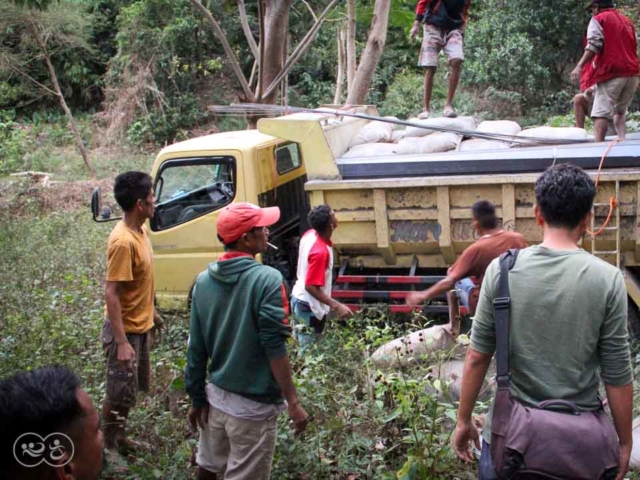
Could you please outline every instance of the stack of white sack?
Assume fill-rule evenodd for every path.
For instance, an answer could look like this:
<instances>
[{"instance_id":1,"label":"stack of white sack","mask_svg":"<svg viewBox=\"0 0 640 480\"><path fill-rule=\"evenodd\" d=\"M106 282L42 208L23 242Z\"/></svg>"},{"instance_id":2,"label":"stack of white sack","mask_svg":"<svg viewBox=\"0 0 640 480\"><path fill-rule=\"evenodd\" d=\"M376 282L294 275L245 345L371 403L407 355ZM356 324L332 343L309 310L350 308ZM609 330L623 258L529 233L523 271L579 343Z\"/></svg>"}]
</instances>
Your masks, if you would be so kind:
<instances>
[{"instance_id":1,"label":"stack of white sack","mask_svg":"<svg viewBox=\"0 0 640 480\"><path fill-rule=\"evenodd\" d=\"M513 137L517 135L521 130L520 125L514 121L502 120L496 121L483 121L477 127L476 132L501 135ZM461 142L458 152L471 152L487 150L492 150L510 148L511 144L499 140L495 140L480 138L472 138Z\"/></svg>"},{"instance_id":2,"label":"stack of white sack","mask_svg":"<svg viewBox=\"0 0 640 480\"><path fill-rule=\"evenodd\" d=\"M476 129L476 120L472 117L459 117L455 118L440 117L421 120L416 118L412 118L407 121L420 125L420 127L414 126L410 126L406 128L403 138L416 137L422 137L436 133L436 130L431 130L430 127L439 128L447 128L461 130L472 131Z\"/></svg>"},{"instance_id":3,"label":"stack of white sack","mask_svg":"<svg viewBox=\"0 0 640 480\"><path fill-rule=\"evenodd\" d=\"M462 137L453 133L436 133L431 135L420 137L408 137L404 138L395 146L394 153L401 155L440 153L455 150L458 146Z\"/></svg>"},{"instance_id":4,"label":"stack of white sack","mask_svg":"<svg viewBox=\"0 0 640 480\"><path fill-rule=\"evenodd\" d=\"M344 154L342 158L359 158L383 156L390 156L395 155L395 150L397 145L389 143L366 143L368 144L358 145L352 148L346 153Z\"/></svg>"},{"instance_id":5,"label":"stack of white sack","mask_svg":"<svg viewBox=\"0 0 640 480\"><path fill-rule=\"evenodd\" d=\"M350 141L350 148L365 144L384 142L388 143L392 141L392 135L395 124L388 122L372 121L359 130L356 136ZM397 121L397 117L383 117L383 118Z\"/></svg>"},{"instance_id":6,"label":"stack of white sack","mask_svg":"<svg viewBox=\"0 0 640 480\"><path fill-rule=\"evenodd\" d=\"M545 126L543 127L537 127L524 130L517 134L518 137L531 138L537 138L555 140L585 140L589 138L585 129L574 127L551 127Z\"/></svg>"}]
</instances>

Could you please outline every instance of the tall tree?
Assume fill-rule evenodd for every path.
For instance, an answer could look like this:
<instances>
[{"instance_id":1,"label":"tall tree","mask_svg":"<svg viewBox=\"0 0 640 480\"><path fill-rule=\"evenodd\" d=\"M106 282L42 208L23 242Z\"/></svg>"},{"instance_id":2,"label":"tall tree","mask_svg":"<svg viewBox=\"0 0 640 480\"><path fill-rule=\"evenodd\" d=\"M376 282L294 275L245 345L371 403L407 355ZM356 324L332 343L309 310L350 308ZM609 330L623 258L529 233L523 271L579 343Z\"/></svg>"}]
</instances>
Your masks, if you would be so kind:
<instances>
[{"instance_id":1,"label":"tall tree","mask_svg":"<svg viewBox=\"0 0 640 480\"><path fill-rule=\"evenodd\" d=\"M290 55L286 56L289 27L289 14L293 0L259 0L259 11L260 37L256 43L249 25L243 0L236 0L239 12L239 17L257 67L257 85L253 90L241 67L237 57L228 41L220 24L209 9L199 0L189 0L193 7L199 11L213 28L214 32L224 49L226 56L241 87L244 96L247 101L272 104L277 102L281 86L291 69L307 50L327 17L340 0L331 0L319 16L314 16L315 21L303 38L293 49Z\"/></svg>"},{"instance_id":2,"label":"tall tree","mask_svg":"<svg viewBox=\"0 0 640 480\"><path fill-rule=\"evenodd\" d=\"M377 65L385 47L389 18L391 4L391 0L376 0L373 13L371 25L366 46L363 52L351 87L346 102L348 104L355 105L364 103L373 79Z\"/></svg>"},{"instance_id":3,"label":"tall tree","mask_svg":"<svg viewBox=\"0 0 640 480\"><path fill-rule=\"evenodd\" d=\"M27 59L16 55L7 47L0 47L0 69L23 76L47 93L56 97L67 119L69 128L73 135L84 162L91 176L95 176L95 172L89 160L89 156L72 113L67 104L58 80L56 72L52 62L50 45L54 43L56 53L72 49L82 49L91 52L84 35L85 25L83 20L76 10L59 5L52 7L50 0L15 0L11 3L5 3L0 6L0 30L4 32L15 30L25 32L20 41L30 41L34 43L47 69L52 88L37 81L27 74L22 67L25 60L32 61L38 58Z\"/></svg>"}]
</instances>

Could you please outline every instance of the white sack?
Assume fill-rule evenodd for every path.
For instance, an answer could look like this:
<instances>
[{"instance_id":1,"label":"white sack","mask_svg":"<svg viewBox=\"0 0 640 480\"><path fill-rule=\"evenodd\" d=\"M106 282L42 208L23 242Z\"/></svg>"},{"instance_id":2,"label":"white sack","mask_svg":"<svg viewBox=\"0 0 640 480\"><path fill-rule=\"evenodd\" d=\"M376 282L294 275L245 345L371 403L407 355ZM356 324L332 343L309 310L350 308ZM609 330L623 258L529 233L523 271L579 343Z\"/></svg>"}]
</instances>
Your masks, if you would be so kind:
<instances>
[{"instance_id":1,"label":"white sack","mask_svg":"<svg viewBox=\"0 0 640 480\"><path fill-rule=\"evenodd\" d=\"M391 138L391 142L397 144L406 136L406 131L407 130L404 129L400 130L393 130Z\"/></svg>"},{"instance_id":2,"label":"white sack","mask_svg":"<svg viewBox=\"0 0 640 480\"><path fill-rule=\"evenodd\" d=\"M432 394L438 393L439 397L443 397L452 403L460 401L464 367L464 360L452 360L431 366L428 376L431 381L440 380L441 394L432 387L427 387L426 392ZM495 366L492 362L490 369L493 374L487 375L483 383L478 399L483 402L491 400L495 394L495 381L492 380L495 374Z\"/></svg>"},{"instance_id":3,"label":"white sack","mask_svg":"<svg viewBox=\"0 0 640 480\"><path fill-rule=\"evenodd\" d=\"M546 126L542 127L537 127L521 131L517 136L528 138L540 138L556 140L564 139L575 140L583 140L589 138L585 129L573 127L551 127Z\"/></svg>"},{"instance_id":4,"label":"white sack","mask_svg":"<svg viewBox=\"0 0 640 480\"><path fill-rule=\"evenodd\" d=\"M380 347L372 354L371 358L374 364L380 367L391 367L399 365L407 365L411 363L424 360L420 357L434 353L438 351L449 351L455 348L461 348L456 341L447 331L443 326L435 326L420 331L414 332L404 337L397 338Z\"/></svg>"},{"instance_id":5,"label":"white sack","mask_svg":"<svg viewBox=\"0 0 640 480\"><path fill-rule=\"evenodd\" d=\"M384 142L391 142L392 138L392 135L395 125L391 123L376 121L372 121L363 127L351 141L350 146L351 147L369 143ZM382 117L388 119L399 120L395 117Z\"/></svg>"},{"instance_id":6,"label":"white sack","mask_svg":"<svg viewBox=\"0 0 640 480\"><path fill-rule=\"evenodd\" d=\"M506 135L516 135L522 130L519 124L513 121L502 120L504 121L484 121L479 124L477 128L478 132L488 133L492 133Z\"/></svg>"},{"instance_id":7,"label":"white sack","mask_svg":"<svg viewBox=\"0 0 640 480\"><path fill-rule=\"evenodd\" d=\"M369 143L367 144L359 145L352 148L341 157L343 158L370 157L394 155L394 151L397 147L397 145L388 143Z\"/></svg>"},{"instance_id":8,"label":"white sack","mask_svg":"<svg viewBox=\"0 0 640 480\"><path fill-rule=\"evenodd\" d=\"M461 142L459 150L461 152L468 152L488 150L503 149L507 149L511 147L509 143L491 140L477 139L469 139Z\"/></svg>"},{"instance_id":9,"label":"white sack","mask_svg":"<svg viewBox=\"0 0 640 480\"><path fill-rule=\"evenodd\" d=\"M408 121L428 127L451 128L462 130L476 130L476 120L472 117L459 117L455 118L440 117L421 120L413 118ZM435 131L422 128L408 126L406 129L406 133L405 137L420 137L432 134Z\"/></svg>"},{"instance_id":10,"label":"white sack","mask_svg":"<svg viewBox=\"0 0 640 480\"><path fill-rule=\"evenodd\" d=\"M404 155L409 154L421 154L440 153L454 150L458 145L460 141L460 136L452 133L437 133L423 137L409 137L401 140L394 151L395 153Z\"/></svg>"}]
</instances>

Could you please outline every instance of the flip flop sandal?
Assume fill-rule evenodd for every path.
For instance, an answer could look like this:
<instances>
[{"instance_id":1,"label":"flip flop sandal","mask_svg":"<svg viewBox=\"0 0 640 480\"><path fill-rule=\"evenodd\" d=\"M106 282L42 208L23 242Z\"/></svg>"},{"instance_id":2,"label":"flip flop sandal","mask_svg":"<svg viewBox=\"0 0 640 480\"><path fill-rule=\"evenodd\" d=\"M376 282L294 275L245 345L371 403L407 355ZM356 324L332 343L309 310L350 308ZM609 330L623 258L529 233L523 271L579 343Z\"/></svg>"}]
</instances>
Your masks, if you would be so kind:
<instances>
[{"instance_id":1,"label":"flip flop sandal","mask_svg":"<svg viewBox=\"0 0 640 480\"><path fill-rule=\"evenodd\" d=\"M457 117L457 113L455 111L452 107L446 107L443 113L444 117L451 118L455 118Z\"/></svg>"},{"instance_id":2,"label":"flip flop sandal","mask_svg":"<svg viewBox=\"0 0 640 480\"><path fill-rule=\"evenodd\" d=\"M419 114L417 118L420 120L424 120L429 118L430 116L430 111L428 110L426 110Z\"/></svg>"}]
</instances>

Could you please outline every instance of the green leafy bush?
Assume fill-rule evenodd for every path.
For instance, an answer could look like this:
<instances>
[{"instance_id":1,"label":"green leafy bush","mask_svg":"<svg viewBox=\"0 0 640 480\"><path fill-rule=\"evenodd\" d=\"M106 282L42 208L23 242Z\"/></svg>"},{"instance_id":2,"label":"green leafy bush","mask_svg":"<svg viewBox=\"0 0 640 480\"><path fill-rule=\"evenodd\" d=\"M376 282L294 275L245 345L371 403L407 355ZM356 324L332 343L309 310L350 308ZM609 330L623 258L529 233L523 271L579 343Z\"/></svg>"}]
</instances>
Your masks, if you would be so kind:
<instances>
[{"instance_id":1,"label":"green leafy bush","mask_svg":"<svg viewBox=\"0 0 640 480\"><path fill-rule=\"evenodd\" d=\"M20 167L23 157L30 147L29 136L25 129L19 123L15 122L15 113L10 110L0 110L0 173L9 173L14 171Z\"/></svg>"}]
</instances>

